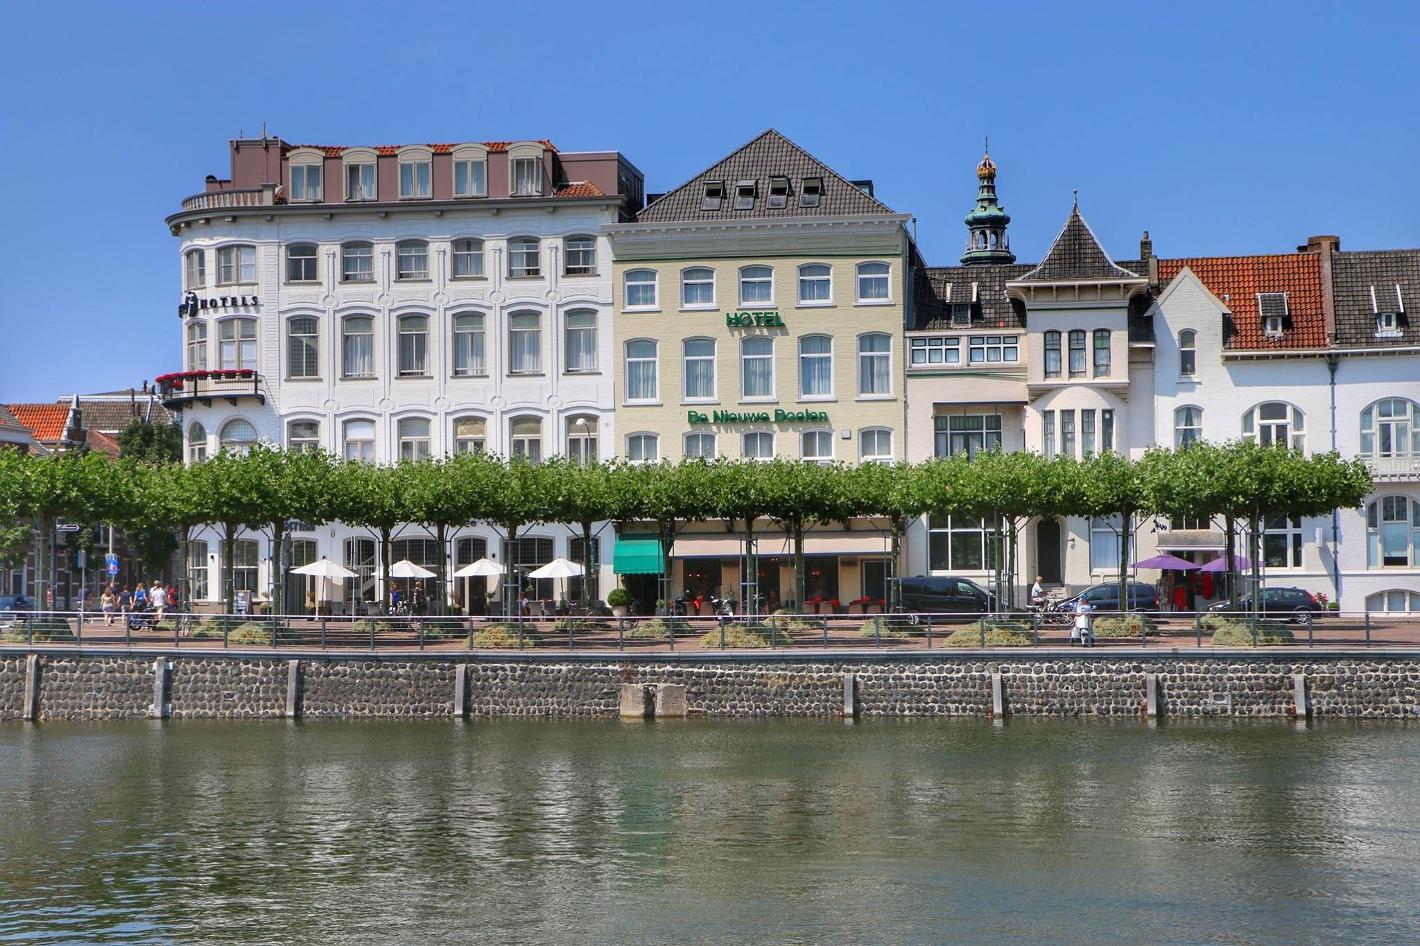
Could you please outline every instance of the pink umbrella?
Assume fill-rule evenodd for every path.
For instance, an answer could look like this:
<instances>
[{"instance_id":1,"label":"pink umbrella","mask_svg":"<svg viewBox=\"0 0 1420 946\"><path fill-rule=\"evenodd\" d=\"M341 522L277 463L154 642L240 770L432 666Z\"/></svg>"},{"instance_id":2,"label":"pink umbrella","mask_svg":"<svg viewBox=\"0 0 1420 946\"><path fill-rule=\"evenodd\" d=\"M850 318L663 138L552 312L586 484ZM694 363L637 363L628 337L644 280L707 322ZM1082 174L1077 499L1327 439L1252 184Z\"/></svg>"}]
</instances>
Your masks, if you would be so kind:
<instances>
[{"instance_id":1,"label":"pink umbrella","mask_svg":"<svg viewBox=\"0 0 1420 946\"><path fill-rule=\"evenodd\" d=\"M1168 570L1193 570L1201 567L1194 563L1169 554L1162 554L1134 563L1133 567L1138 568Z\"/></svg>"},{"instance_id":2,"label":"pink umbrella","mask_svg":"<svg viewBox=\"0 0 1420 946\"><path fill-rule=\"evenodd\" d=\"M1220 573L1228 571L1227 555L1223 555L1203 565L1199 571L1203 572ZM1233 558L1234 570L1243 571L1251 567L1251 561L1244 556L1235 556Z\"/></svg>"}]
</instances>

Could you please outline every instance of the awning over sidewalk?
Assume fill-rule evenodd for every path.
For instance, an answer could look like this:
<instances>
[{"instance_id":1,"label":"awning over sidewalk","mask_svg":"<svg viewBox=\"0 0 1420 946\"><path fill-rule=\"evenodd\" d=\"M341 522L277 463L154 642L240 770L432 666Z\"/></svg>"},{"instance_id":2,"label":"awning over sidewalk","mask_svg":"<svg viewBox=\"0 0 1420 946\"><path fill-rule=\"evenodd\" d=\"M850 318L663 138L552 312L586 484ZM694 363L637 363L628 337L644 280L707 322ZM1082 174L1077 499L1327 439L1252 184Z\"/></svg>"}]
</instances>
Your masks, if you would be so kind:
<instances>
[{"instance_id":1,"label":"awning over sidewalk","mask_svg":"<svg viewBox=\"0 0 1420 946\"><path fill-rule=\"evenodd\" d=\"M614 549L613 566L615 574L661 574L663 570L663 558L661 542L658 537L632 537L618 537Z\"/></svg>"}]
</instances>

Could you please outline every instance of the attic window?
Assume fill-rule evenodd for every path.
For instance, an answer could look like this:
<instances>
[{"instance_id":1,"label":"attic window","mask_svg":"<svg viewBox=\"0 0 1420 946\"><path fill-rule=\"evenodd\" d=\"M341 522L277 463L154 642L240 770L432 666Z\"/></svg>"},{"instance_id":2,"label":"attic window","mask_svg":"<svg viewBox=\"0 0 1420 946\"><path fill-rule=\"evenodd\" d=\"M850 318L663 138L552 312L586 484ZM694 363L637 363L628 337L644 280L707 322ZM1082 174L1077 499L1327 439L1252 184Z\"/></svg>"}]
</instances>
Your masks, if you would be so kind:
<instances>
[{"instance_id":1,"label":"attic window","mask_svg":"<svg viewBox=\"0 0 1420 946\"><path fill-rule=\"evenodd\" d=\"M953 303L950 307L951 324L954 326L967 327L971 326L971 305L968 303Z\"/></svg>"},{"instance_id":2,"label":"attic window","mask_svg":"<svg viewBox=\"0 0 1420 946\"><path fill-rule=\"evenodd\" d=\"M1403 336L1403 328L1406 318L1400 286L1398 284L1394 286L1396 310L1392 311L1383 311L1379 304L1379 299L1374 284L1370 288L1370 300L1377 327L1376 337L1397 338Z\"/></svg>"},{"instance_id":3,"label":"attic window","mask_svg":"<svg viewBox=\"0 0 1420 946\"><path fill-rule=\"evenodd\" d=\"M1287 292L1266 292L1257 294L1259 314L1263 325L1264 333L1270 337L1278 337L1282 335L1290 316L1288 307Z\"/></svg>"},{"instance_id":4,"label":"attic window","mask_svg":"<svg viewBox=\"0 0 1420 946\"><path fill-rule=\"evenodd\" d=\"M753 208L756 192L756 182L752 180L741 180L736 183L736 192L734 200L734 210L747 210Z\"/></svg>"},{"instance_id":5,"label":"attic window","mask_svg":"<svg viewBox=\"0 0 1420 946\"><path fill-rule=\"evenodd\" d=\"M807 207L816 207L820 205L822 186L822 177L817 177L803 178L799 199L800 206Z\"/></svg>"},{"instance_id":6,"label":"attic window","mask_svg":"<svg viewBox=\"0 0 1420 946\"><path fill-rule=\"evenodd\" d=\"M789 178L781 176L771 177L768 201L768 206L772 208L786 208L789 191Z\"/></svg>"},{"instance_id":7,"label":"attic window","mask_svg":"<svg viewBox=\"0 0 1420 946\"><path fill-rule=\"evenodd\" d=\"M720 181L706 181L704 187L704 191L700 205L701 210L718 210L721 206L724 194L724 183Z\"/></svg>"}]
</instances>

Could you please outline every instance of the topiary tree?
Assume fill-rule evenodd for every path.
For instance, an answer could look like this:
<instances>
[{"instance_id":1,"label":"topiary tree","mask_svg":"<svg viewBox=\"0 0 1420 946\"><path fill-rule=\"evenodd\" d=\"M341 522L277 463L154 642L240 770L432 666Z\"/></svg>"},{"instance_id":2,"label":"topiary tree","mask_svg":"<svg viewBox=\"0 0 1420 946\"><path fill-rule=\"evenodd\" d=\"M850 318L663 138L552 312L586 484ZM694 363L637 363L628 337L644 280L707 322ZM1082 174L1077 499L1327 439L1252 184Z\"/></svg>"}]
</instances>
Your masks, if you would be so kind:
<instances>
[{"instance_id":1,"label":"topiary tree","mask_svg":"<svg viewBox=\"0 0 1420 946\"><path fill-rule=\"evenodd\" d=\"M380 608L387 612L392 535L401 525L415 519L410 505L409 478L402 467L379 466L359 461L341 461L333 466L329 492L329 518L368 529L378 541L380 552L381 586L384 591Z\"/></svg>"},{"instance_id":2,"label":"topiary tree","mask_svg":"<svg viewBox=\"0 0 1420 946\"><path fill-rule=\"evenodd\" d=\"M854 515L882 518L887 521L890 535L891 550L890 611L901 611L900 582L897 578L902 559L902 540L911 521L925 514L931 507L927 490L928 480L924 467L895 463L867 463L841 469L838 474L844 479L845 494L840 500L841 508L855 510Z\"/></svg>"}]
</instances>

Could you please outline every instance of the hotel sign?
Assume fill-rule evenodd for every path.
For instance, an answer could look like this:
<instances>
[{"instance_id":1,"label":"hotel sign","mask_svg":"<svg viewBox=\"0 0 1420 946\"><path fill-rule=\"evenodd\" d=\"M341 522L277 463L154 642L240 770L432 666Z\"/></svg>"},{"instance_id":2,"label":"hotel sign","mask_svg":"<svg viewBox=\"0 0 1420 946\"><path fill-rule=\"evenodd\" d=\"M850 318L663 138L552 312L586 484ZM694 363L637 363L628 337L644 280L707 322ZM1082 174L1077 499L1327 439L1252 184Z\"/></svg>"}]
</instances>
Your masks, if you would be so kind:
<instances>
[{"instance_id":1,"label":"hotel sign","mask_svg":"<svg viewBox=\"0 0 1420 946\"><path fill-rule=\"evenodd\" d=\"M725 313L727 328L786 327L778 311L735 311Z\"/></svg>"},{"instance_id":2,"label":"hotel sign","mask_svg":"<svg viewBox=\"0 0 1420 946\"><path fill-rule=\"evenodd\" d=\"M824 411L787 411L777 408L773 411L757 411L741 412L716 410L708 414L704 412L692 410L687 412L687 420L689 424L711 424L788 423L804 423L809 422L828 423L828 413Z\"/></svg>"},{"instance_id":3,"label":"hotel sign","mask_svg":"<svg viewBox=\"0 0 1420 946\"><path fill-rule=\"evenodd\" d=\"M207 298L199 298L195 292L189 291L184 296L178 308L179 317L195 317L201 310L222 309L246 307L255 307L259 305L259 297L255 295L226 295Z\"/></svg>"}]
</instances>

